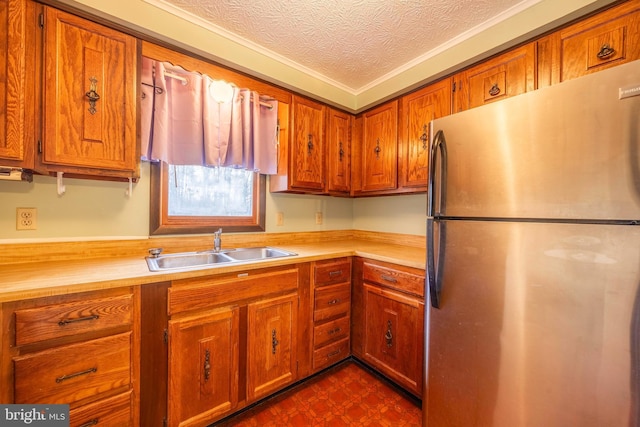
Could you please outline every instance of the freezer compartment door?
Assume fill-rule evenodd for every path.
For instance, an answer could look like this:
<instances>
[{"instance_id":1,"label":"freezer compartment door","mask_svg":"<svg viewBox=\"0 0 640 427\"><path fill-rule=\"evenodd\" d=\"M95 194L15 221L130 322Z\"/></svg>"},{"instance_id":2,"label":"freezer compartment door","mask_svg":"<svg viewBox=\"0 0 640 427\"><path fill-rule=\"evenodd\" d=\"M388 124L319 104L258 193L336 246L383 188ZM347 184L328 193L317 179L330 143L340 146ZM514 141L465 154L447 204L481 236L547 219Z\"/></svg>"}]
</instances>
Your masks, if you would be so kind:
<instances>
[{"instance_id":1,"label":"freezer compartment door","mask_svg":"<svg viewBox=\"0 0 640 427\"><path fill-rule=\"evenodd\" d=\"M624 226L462 221L446 221L437 224L445 252L441 259L442 283L439 309L427 306L425 425L479 427L529 426L564 427L639 426L640 422L638 403L640 399L640 227Z\"/></svg>"},{"instance_id":2,"label":"freezer compartment door","mask_svg":"<svg viewBox=\"0 0 640 427\"><path fill-rule=\"evenodd\" d=\"M620 88L635 85L640 88L640 60L625 65L435 120L433 124L434 135L442 130L446 139L447 162L446 207L438 214L461 217L558 218L568 219L640 220L640 96L619 99Z\"/></svg>"}]
</instances>

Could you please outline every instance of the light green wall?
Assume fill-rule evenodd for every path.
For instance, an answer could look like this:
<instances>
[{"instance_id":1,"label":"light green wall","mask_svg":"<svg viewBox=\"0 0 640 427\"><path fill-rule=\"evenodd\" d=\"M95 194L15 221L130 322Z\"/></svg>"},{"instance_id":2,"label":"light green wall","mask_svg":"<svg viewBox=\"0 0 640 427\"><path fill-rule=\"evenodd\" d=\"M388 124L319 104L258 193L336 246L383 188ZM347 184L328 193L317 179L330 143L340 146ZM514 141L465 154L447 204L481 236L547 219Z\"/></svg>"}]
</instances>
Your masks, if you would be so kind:
<instances>
[{"instance_id":1,"label":"light green wall","mask_svg":"<svg viewBox=\"0 0 640 427\"><path fill-rule=\"evenodd\" d=\"M125 196L126 183L63 178L67 192L59 197L55 177L34 176L34 183L0 181L0 243L25 241L140 238L148 237L150 181L148 163L142 163L141 179L134 187L132 198ZM424 196L399 196L376 198L366 200L332 197L268 193L266 208L266 231L271 233L355 229L414 234L423 234ZM37 207L38 230L16 231L16 211L18 207ZM276 212L282 212L284 216L284 226L276 226ZM315 225L315 212L323 212L323 224Z\"/></svg>"}]
</instances>

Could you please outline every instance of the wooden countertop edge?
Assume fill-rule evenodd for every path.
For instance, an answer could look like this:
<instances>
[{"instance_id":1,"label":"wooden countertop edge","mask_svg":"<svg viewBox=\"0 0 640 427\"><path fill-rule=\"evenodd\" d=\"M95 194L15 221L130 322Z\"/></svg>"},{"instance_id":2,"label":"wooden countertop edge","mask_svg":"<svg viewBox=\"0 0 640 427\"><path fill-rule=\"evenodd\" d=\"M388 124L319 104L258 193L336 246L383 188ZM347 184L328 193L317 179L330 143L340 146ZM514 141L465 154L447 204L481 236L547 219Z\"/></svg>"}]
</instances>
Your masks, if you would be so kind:
<instances>
[{"instance_id":1,"label":"wooden countertop edge","mask_svg":"<svg viewBox=\"0 0 640 427\"><path fill-rule=\"evenodd\" d=\"M277 247L297 253L296 256L276 259L219 266L203 269L166 272L150 272L143 257L96 258L61 261L35 262L0 266L0 303L12 301L108 289L157 283L180 279L254 270L268 267L281 266L349 256L358 256L425 270L425 249L412 246L349 239L340 241L316 242L305 244L277 245Z\"/></svg>"}]
</instances>

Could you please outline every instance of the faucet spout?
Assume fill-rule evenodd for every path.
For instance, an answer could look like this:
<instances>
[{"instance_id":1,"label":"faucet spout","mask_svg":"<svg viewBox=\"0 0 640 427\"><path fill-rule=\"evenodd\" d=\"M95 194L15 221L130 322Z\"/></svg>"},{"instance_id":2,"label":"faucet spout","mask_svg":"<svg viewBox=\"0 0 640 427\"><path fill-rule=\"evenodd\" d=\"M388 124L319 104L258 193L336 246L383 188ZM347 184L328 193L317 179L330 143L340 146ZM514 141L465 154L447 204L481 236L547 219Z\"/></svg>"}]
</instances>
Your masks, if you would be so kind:
<instances>
[{"instance_id":1,"label":"faucet spout","mask_svg":"<svg viewBox=\"0 0 640 427\"><path fill-rule=\"evenodd\" d=\"M214 232L214 252L220 252L221 248L221 240L222 228L219 228L218 231Z\"/></svg>"}]
</instances>

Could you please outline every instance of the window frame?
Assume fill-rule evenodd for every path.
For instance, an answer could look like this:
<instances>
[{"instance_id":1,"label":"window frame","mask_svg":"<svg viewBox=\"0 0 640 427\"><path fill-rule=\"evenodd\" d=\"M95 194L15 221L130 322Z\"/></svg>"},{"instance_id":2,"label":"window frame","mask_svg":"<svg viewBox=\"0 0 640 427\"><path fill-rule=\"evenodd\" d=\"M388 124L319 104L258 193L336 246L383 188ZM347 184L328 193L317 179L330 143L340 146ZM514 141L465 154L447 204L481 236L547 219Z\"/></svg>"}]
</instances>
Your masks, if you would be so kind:
<instances>
[{"instance_id":1,"label":"window frame","mask_svg":"<svg viewBox=\"0 0 640 427\"><path fill-rule=\"evenodd\" d=\"M221 228L226 232L254 232L265 231L266 203L266 176L254 172L253 201L252 215L239 217L221 216L172 216L168 214L168 188L169 166L165 161L160 163L151 163L150 190L150 214L149 231L150 235L183 234L210 234Z\"/></svg>"}]
</instances>

